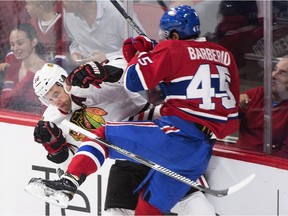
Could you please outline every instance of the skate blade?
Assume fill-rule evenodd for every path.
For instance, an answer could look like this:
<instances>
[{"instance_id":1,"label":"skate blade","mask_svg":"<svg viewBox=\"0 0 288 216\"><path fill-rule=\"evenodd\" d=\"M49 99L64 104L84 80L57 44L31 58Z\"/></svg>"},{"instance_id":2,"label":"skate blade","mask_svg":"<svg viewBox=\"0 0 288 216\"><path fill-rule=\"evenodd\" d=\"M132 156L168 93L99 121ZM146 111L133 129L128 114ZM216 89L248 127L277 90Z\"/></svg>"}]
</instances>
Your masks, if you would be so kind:
<instances>
[{"instance_id":1,"label":"skate blade","mask_svg":"<svg viewBox=\"0 0 288 216\"><path fill-rule=\"evenodd\" d=\"M43 183L37 182L29 182L28 187L27 185L24 189L27 193L44 201L48 203L52 204L61 208L67 208L68 206L69 199L67 195L65 193L53 190L54 189L49 188L45 185Z\"/></svg>"}]
</instances>

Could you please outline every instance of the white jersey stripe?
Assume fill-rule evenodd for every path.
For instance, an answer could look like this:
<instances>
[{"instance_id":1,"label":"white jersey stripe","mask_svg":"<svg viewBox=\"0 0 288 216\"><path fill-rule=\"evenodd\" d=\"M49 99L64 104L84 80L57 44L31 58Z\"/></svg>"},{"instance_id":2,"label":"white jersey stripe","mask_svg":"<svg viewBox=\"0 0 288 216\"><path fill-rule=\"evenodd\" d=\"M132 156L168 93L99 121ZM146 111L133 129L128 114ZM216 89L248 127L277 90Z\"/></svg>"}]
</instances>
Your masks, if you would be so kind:
<instances>
[{"instance_id":1,"label":"white jersey stripe","mask_svg":"<svg viewBox=\"0 0 288 216\"><path fill-rule=\"evenodd\" d=\"M227 121L229 117L230 118L234 118L238 116L238 113L234 113L230 114L226 117L227 116L222 116L209 114L204 112L196 111L186 108L179 108L179 109L184 111L185 112L195 115L207 118L215 119L223 121Z\"/></svg>"}]
</instances>

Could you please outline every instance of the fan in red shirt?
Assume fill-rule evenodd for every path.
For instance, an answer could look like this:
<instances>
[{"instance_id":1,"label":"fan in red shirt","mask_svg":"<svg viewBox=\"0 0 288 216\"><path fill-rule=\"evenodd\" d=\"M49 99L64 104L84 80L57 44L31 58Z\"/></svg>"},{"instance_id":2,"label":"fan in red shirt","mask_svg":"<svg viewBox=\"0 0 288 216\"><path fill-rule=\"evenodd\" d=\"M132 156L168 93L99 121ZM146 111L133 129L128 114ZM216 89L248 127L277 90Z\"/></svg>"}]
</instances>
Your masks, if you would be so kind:
<instances>
[{"instance_id":1,"label":"fan in red shirt","mask_svg":"<svg viewBox=\"0 0 288 216\"><path fill-rule=\"evenodd\" d=\"M288 56L284 56L277 64L272 73L272 126L272 153L287 157L288 153L288 135L287 131L288 125L288 86ZM257 87L246 92L240 95L240 112L239 110L240 119L239 138L236 145L248 149L252 149L262 151L264 142L264 87Z\"/></svg>"}]
</instances>

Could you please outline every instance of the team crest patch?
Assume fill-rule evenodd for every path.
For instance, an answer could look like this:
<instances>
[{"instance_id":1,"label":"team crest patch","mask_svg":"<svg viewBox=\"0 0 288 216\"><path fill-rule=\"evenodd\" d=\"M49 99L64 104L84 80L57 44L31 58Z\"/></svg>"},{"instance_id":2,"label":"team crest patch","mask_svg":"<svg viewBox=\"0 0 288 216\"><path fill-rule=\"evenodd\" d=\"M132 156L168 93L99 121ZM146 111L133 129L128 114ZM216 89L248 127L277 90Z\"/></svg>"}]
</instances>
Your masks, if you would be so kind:
<instances>
[{"instance_id":1,"label":"team crest patch","mask_svg":"<svg viewBox=\"0 0 288 216\"><path fill-rule=\"evenodd\" d=\"M105 124L106 123L104 118L102 117L108 114L107 113L106 111L100 108L96 107L90 107L88 108L83 108L75 111L72 116L70 120L73 123L87 130L91 130L96 129ZM69 134L77 141L81 141L83 140L85 136L76 132L70 130Z\"/></svg>"}]
</instances>

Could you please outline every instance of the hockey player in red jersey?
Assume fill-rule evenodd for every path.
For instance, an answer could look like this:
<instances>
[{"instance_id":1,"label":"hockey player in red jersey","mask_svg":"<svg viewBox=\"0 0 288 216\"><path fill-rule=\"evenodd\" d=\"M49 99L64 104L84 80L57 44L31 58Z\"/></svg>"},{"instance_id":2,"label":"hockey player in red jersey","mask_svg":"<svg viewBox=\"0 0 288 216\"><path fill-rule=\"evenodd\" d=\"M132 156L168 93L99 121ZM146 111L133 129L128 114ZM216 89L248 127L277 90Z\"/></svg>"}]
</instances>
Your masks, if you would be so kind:
<instances>
[{"instance_id":1,"label":"hockey player in red jersey","mask_svg":"<svg viewBox=\"0 0 288 216\"><path fill-rule=\"evenodd\" d=\"M189 6L183 5L166 11L160 21L160 34L164 40L157 45L151 52L142 52L133 58L125 72L124 83L127 89L134 92L151 89L159 84L165 98L164 104L161 108L161 118L153 121L123 122L109 122L104 126L92 131L98 136L118 146L193 180L199 178L205 171L210 159L215 138L223 138L237 130L238 126L239 85L238 72L233 56L224 48L216 44L208 42L203 38L198 38L200 34L200 24L198 16L195 10ZM113 150L87 139L78 150L68 167L67 171L60 180L50 181L35 178L32 182L44 190L48 190L53 194L62 195L72 199L75 192L87 176L97 171L107 157L116 158L127 158ZM152 169L137 190L141 191L135 213L137 215L162 215L170 211L173 206L186 194L191 187ZM51 195L44 200L53 202ZM92 155L85 154L88 150Z\"/></svg>"}]
</instances>

